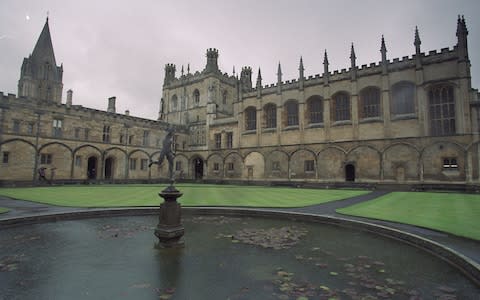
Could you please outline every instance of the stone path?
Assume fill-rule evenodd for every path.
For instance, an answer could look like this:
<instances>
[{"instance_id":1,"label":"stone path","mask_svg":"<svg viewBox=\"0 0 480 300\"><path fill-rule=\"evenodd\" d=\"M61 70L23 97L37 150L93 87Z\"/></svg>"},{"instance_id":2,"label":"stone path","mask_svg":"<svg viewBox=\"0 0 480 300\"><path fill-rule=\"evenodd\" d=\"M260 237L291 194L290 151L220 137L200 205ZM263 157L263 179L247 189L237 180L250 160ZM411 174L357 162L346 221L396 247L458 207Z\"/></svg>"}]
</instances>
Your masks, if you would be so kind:
<instances>
[{"instance_id":1,"label":"stone path","mask_svg":"<svg viewBox=\"0 0 480 300\"><path fill-rule=\"evenodd\" d=\"M322 204L305 207L288 209L272 209L278 211L291 211L295 212L340 217L346 219L358 220L381 225L397 229L417 235L432 240L448 247L462 254L480 264L480 241L463 238L446 233L419 227L405 224L343 215L336 213L336 209L342 208L373 199L389 193L388 191L374 191L367 194L343 200L329 202ZM27 201L10 199L10 198L0 196L0 207L4 207L11 210L6 213L0 214L0 220L51 214L100 210L97 208L77 208L54 206Z\"/></svg>"}]
</instances>

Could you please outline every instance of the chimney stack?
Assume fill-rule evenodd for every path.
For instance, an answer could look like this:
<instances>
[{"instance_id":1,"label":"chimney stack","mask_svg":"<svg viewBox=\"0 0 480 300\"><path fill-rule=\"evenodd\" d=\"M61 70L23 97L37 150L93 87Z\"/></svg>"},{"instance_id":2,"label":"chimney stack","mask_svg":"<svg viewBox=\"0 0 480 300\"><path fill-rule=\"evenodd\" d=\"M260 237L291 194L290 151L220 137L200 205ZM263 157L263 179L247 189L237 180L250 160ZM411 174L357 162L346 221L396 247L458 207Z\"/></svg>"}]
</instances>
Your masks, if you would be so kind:
<instances>
[{"instance_id":1,"label":"chimney stack","mask_svg":"<svg viewBox=\"0 0 480 300\"><path fill-rule=\"evenodd\" d=\"M108 105L107 112L114 113L116 113L115 102L116 102L116 98L115 96L108 98Z\"/></svg>"},{"instance_id":2,"label":"chimney stack","mask_svg":"<svg viewBox=\"0 0 480 300\"><path fill-rule=\"evenodd\" d=\"M130 115L130 111L129 110L125 110L125 115L128 116Z\"/></svg>"},{"instance_id":3,"label":"chimney stack","mask_svg":"<svg viewBox=\"0 0 480 300\"><path fill-rule=\"evenodd\" d=\"M66 103L67 107L70 107L72 104L73 92L70 88L67 92L67 96Z\"/></svg>"}]
</instances>

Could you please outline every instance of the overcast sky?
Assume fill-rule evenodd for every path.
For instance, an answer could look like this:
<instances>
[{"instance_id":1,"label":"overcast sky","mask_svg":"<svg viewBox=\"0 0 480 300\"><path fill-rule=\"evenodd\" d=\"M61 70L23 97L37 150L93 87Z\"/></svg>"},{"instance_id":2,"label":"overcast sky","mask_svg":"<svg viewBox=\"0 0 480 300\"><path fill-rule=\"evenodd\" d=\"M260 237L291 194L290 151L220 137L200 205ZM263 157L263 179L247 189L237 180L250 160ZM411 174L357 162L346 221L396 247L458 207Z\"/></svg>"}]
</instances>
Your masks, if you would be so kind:
<instances>
[{"instance_id":1,"label":"overcast sky","mask_svg":"<svg viewBox=\"0 0 480 300\"><path fill-rule=\"evenodd\" d=\"M277 64L281 62L284 81L297 78L299 60L302 55L306 76L323 73L323 52L327 49L331 71L350 67L350 45L354 43L358 66L380 61L380 40L383 33L386 42L388 59L412 55L415 51L413 43L415 25L419 28L422 51L438 50L445 47L452 48L456 43L456 26L458 13L465 16L469 34L469 53L472 66L472 86L480 89L480 0L421 0L388 1L384 0L338 0L334 1L304 0L289 1L279 0L198 0L169 1L157 0L122 1L118 0L84 0L80 1L54 0L0 0L0 91L16 94L22 60L31 53L45 22L48 10L50 28L57 64L63 63L63 103L68 89L74 90L73 103L106 111L108 97L117 96L117 112L122 113L128 109L131 115L151 119L157 119L162 89L165 63L177 64L177 77L182 66L189 64L192 72L201 71L206 63L206 48L219 48L219 66L222 71L231 74L234 65L237 72L247 65L253 68L253 85L260 67L264 85L276 82Z\"/></svg>"}]
</instances>

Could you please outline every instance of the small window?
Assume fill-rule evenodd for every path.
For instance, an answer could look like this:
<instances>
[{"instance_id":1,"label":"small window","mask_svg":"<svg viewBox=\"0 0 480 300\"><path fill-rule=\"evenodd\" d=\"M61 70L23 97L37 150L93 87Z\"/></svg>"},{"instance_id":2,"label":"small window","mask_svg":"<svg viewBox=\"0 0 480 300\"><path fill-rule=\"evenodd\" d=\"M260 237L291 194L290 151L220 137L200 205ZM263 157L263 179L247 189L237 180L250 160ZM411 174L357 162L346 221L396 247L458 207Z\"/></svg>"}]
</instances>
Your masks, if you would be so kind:
<instances>
[{"instance_id":1,"label":"small window","mask_svg":"<svg viewBox=\"0 0 480 300\"><path fill-rule=\"evenodd\" d=\"M444 158L443 161L443 169L448 170L457 170L458 168L457 159L455 158Z\"/></svg>"},{"instance_id":2,"label":"small window","mask_svg":"<svg viewBox=\"0 0 480 300\"><path fill-rule=\"evenodd\" d=\"M20 133L20 120L13 120L13 132L16 133Z\"/></svg>"},{"instance_id":3,"label":"small window","mask_svg":"<svg viewBox=\"0 0 480 300\"><path fill-rule=\"evenodd\" d=\"M41 164L51 164L52 162L52 154L41 154L40 161Z\"/></svg>"},{"instance_id":4,"label":"small window","mask_svg":"<svg viewBox=\"0 0 480 300\"><path fill-rule=\"evenodd\" d=\"M27 134L32 135L33 135L34 127L34 123L31 122L27 124Z\"/></svg>"},{"instance_id":5,"label":"small window","mask_svg":"<svg viewBox=\"0 0 480 300\"><path fill-rule=\"evenodd\" d=\"M315 168L314 170L314 160L305 160L305 172L314 172Z\"/></svg>"},{"instance_id":6,"label":"small window","mask_svg":"<svg viewBox=\"0 0 480 300\"><path fill-rule=\"evenodd\" d=\"M80 128L75 128L74 133L74 135L75 139L79 139L80 137Z\"/></svg>"},{"instance_id":7,"label":"small window","mask_svg":"<svg viewBox=\"0 0 480 300\"><path fill-rule=\"evenodd\" d=\"M63 121L60 119L53 119L52 135L55 137L61 137L62 135L62 125Z\"/></svg>"},{"instance_id":8,"label":"small window","mask_svg":"<svg viewBox=\"0 0 480 300\"><path fill-rule=\"evenodd\" d=\"M148 164L148 159L141 159L140 164L141 162L140 169L143 170L147 170Z\"/></svg>"},{"instance_id":9,"label":"small window","mask_svg":"<svg viewBox=\"0 0 480 300\"><path fill-rule=\"evenodd\" d=\"M360 118L373 118L380 117L380 90L374 87L370 87L361 91L360 96Z\"/></svg>"},{"instance_id":10,"label":"small window","mask_svg":"<svg viewBox=\"0 0 480 300\"><path fill-rule=\"evenodd\" d=\"M7 164L9 161L9 152L3 152L2 159L2 163Z\"/></svg>"},{"instance_id":11,"label":"small window","mask_svg":"<svg viewBox=\"0 0 480 300\"><path fill-rule=\"evenodd\" d=\"M175 170L177 171L181 171L182 167L182 162L180 161L176 161L175 164Z\"/></svg>"},{"instance_id":12,"label":"small window","mask_svg":"<svg viewBox=\"0 0 480 300\"><path fill-rule=\"evenodd\" d=\"M124 135L125 134L120 134L119 139L119 143L122 144L123 144L125 140Z\"/></svg>"},{"instance_id":13,"label":"small window","mask_svg":"<svg viewBox=\"0 0 480 300\"><path fill-rule=\"evenodd\" d=\"M232 149L233 147L233 132L227 132L226 139L227 137L227 146L225 146L229 149Z\"/></svg>"},{"instance_id":14,"label":"small window","mask_svg":"<svg viewBox=\"0 0 480 300\"><path fill-rule=\"evenodd\" d=\"M143 136L143 146L149 146L149 131L145 130L144 129Z\"/></svg>"},{"instance_id":15,"label":"small window","mask_svg":"<svg viewBox=\"0 0 480 300\"><path fill-rule=\"evenodd\" d=\"M392 88L392 112L394 115L411 114L415 114L415 84L408 82L402 82L395 84Z\"/></svg>"},{"instance_id":16,"label":"small window","mask_svg":"<svg viewBox=\"0 0 480 300\"><path fill-rule=\"evenodd\" d=\"M214 163L213 168L214 171L219 171L219 163Z\"/></svg>"},{"instance_id":17,"label":"small window","mask_svg":"<svg viewBox=\"0 0 480 300\"><path fill-rule=\"evenodd\" d=\"M228 171L233 171L234 169L234 163L232 162L228 163L227 162L227 167Z\"/></svg>"},{"instance_id":18,"label":"small window","mask_svg":"<svg viewBox=\"0 0 480 300\"><path fill-rule=\"evenodd\" d=\"M85 128L85 140L88 140L89 138L89 129L87 128Z\"/></svg>"},{"instance_id":19,"label":"small window","mask_svg":"<svg viewBox=\"0 0 480 300\"><path fill-rule=\"evenodd\" d=\"M178 110L178 99L176 95L173 95L172 98L172 106L171 111L174 112Z\"/></svg>"},{"instance_id":20,"label":"small window","mask_svg":"<svg viewBox=\"0 0 480 300\"><path fill-rule=\"evenodd\" d=\"M223 92L222 98L222 102L224 105L227 104L227 98L228 94L226 90Z\"/></svg>"},{"instance_id":21,"label":"small window","mask_svg":"<svg viewBox=\"0 0 480 300\"><path fill-rule=\"evenodd\" d=\"M130 135L128 139L128 144L132 145L134 141L134 135Z\"/></svg>"},{"instance_id":22,"label":"small window","mask_svg":"<svg viewBox=\"0 0 480 300\"><path fill-rule=\"evenodd\" d=\"M280 162L278 161L274 161L272 164L272 171L280 171Z\"/></svg>"},{"instance_id":23,"label":"small window","mask_svg":"<svg viewBox=\"0 0 480 300\"><path fill-rule=\"evenodd\" d=\"M195 106L198 106L200 102L200 93L198 89L195 89L194 93L193 94L193 101Z\"/></svg>"},{"instance_id":24,"label":"small window","mask_svg":"<svg viewBox=\"0 0 480 300\"><path fill-rule=\"evenodd\" d=\"M256 130L256 108L254 107L248 107L245 111L245 129L248 130Z\"/></svg>"},{"instance_id":25,"label":"small window","mask_svg":"<svg viewBox=\"0 0 480 300\"><path fill-rule=\"evenodd\" d=\"M350 109L351 109L350 104L350 99L348 94L344 92L340 92L335 96L333 98L333 103L334 109L332 110L333 114L333 121L347 121L351 120Z\"/></svg>"},{"instance_id":26,"label":"small window","mask_svg":"<svg viewBox=\"0 0 480 300\"><path fill-rule=\"evenodd\" d=\"M80 167L81 167L82 163L82 157L78 155L75 157L75 166Z\"/></svg>"},{"instance_id":27,"label":"small window","mask_svg":"<svg viewBox=\"0 0 480 300\"><path fill-rule=\"evenodd\" d=\"M277 126L276 113L277 115L276 109L276 105L272 103L268 104L267 104L264 109L265 111L265 119L266 125L265 123L265 128L276 128Z\"/></svg>"},{"instance_id":28,"label":"small window","mask_svg":"<svg viewBox=\"0 0 480 300\"><path fill-rule=\"evenodd\" d=\"M214 135L215 143L215 149L220 149L221 147L221 135L222 134L218 133Z\"/></svg>"},{"instance_id":29,"label":"small window","mask_svg":"<svg viewBox=\"0 0 480 300\"><path fill-rule=\"evenodd\" d=\"M312 96L307 102L309 122L310 124L314 124L323 123L323 107L322 98L319 96Z\"/></svg>"},{"instance_id":30,"label":"small window","mask_svg":"<svg viewBox=\"0 0 480 300\"><path fill-rule=\"evenodd\" d=\"M299 118L298 114L299 112L298 103L295 101L289 101L285 104L286 108L287 118L286 126L295 126L299 125Z\"/></svg>"},{"instance_id":31,"label":"small window","mask_svg":"<svg viewBox=\"0 0 480 300\"><path fill-rule=\"evenodd\" d=\"M136 170L136 166L137 160L136 158L130 158L129 163L130 170Z\"/></svg>"},{"instance_id":32,"label":"small window","mask_svg":"<svg viewBox=\"0 0 480 300\"><path fill-rule=\"evenodd\" d=\"M103 130L102 141L106 143L110 143L110 126L108 125L104 125Z\"/></svg>"}]
</instances>

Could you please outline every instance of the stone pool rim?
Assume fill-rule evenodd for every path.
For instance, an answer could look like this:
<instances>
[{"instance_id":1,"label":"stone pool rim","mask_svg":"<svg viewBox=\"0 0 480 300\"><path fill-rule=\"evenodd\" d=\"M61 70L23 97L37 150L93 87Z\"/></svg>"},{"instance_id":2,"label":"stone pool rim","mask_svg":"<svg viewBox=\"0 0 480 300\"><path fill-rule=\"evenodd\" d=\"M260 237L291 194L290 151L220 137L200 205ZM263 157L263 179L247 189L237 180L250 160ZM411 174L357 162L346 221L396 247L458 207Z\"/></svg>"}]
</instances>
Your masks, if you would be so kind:
<instances>
[{"instance_id":1,"label":"stone pool rim","mask_svg":"<svg viewBox=\"0 0 480 300\"><path fill-rule=\"evenodd\" d=\"M270 218L324 224L358 230L375 234L402 242L423 250L441 259L454 267L463 274L477 286L480 287L480 264L467 257L461 253L438 242L404 231L383 225L376 224L364 221L349 219L336 216L296 212L280 211L273 209L245 208L219 207L182 207L182 215L208 215L238 217L249 217ZM127 216L158 215L159 207L134 207L132 208L104 208L34 215L32 216L18 217L0 220L0 230L8 228L33 224L62 221L87 219L88 218L116 217Z\"/></svg>"}]
</instances>

